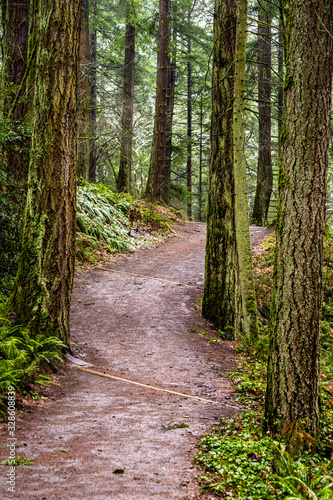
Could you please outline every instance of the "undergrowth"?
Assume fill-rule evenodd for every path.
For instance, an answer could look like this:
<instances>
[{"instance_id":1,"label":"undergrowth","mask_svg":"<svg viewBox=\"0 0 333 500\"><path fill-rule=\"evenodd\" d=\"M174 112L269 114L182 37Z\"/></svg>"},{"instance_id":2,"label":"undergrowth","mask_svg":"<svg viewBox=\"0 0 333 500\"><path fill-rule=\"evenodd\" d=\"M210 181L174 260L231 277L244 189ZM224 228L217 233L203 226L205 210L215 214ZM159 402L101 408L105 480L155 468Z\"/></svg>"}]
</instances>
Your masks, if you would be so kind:
<instances>
[{"instance_id":1,"label":"undergrowth","mask_svg":"<svg viewBox=\"0 0 333 500\"><path fill-rule=\"evenodd\" d=\"M223 420L220 428L214 430L202 439L196 461L199 467L203 468L204 472L201 478L202 490L213 492L216 496L224 499L257 500L285 499L290 500L333 500L333 373L333 234L328 230L325 240L324 255L322 327L321 334L321 431L316 440L304 433L298 433L304 439L298 448L292 449L290 442L264 432L263 427L264 399L266 384L266 365L268 353L268 324L273 272L273 257L275 242L272 237L258 249L254 255L254 269L258 307L261 323L259 339L255 343L247 337L240 339L235 348L239 355L238 367L232 372L224 375L230 378L238 394L238 399L248 410L229 420Z\"/></svg>"},{"instance_id":2,"label":"undergrowth","mask_svg":"<svg viewBox=\"0 0 333 500\"><path fill-rule=\"evenodd\" d=\"M5 413L7 397L7 388L11 386L22 392L30 390L35 384L46 385L50 383L52 376L45 372L51 372L57 368L57 362L62 361L62 350L66 347L57 337L45 337L41 334L35 338L30 337L28 329L18 326L12 326L10 322L3 315L3 310L5 305L6 297L0 295L0 415Z\"/></svg>"},{"instance_id":3,"label":"undergrowth","mask_svg":"<svg viewBox=\"0 0 333 500\"><path fill-rule=\"evenodd\" d=\"M116 194L103 184L95 184L81 183L77 191L77 225L76 254L78 262L94 264L108 258L108 254L124 252L159 241L163 235L172 232L171 223L179 220L178 213L156 203L147 203L142 200L137 201L128 194Z\"/></svg>"}]
</instances>

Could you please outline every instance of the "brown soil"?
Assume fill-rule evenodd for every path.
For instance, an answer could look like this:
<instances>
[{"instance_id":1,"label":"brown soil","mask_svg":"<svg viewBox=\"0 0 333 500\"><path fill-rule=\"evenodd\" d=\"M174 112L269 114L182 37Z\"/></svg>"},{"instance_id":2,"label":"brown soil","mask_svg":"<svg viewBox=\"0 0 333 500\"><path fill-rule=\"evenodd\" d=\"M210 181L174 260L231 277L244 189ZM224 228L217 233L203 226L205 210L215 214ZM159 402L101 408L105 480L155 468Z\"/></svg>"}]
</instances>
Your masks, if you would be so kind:
<instances>
[{"instance_id":1,"label":"brown soil","mask_svg":"<svg viewBox=\"0 0 333 500\"><path fill-rule=\"evenodd\" d=\"M124 500L210 498L208 494L200 495L197 478L200 474L193 462L199 437L212 427L219 425L221 418L233 416L238 407L230 383L220 374L235 367L234 344L226 341L212 342L217 333L201 318L200 307L204 276L205 224L187 223L178 227L175 235L162 244L142 250L76 276L71 313L71 346L75 357L91 365L91 369L149 385L216 401L215 405L207 402L90 374L76 369L70 362L58 377L60 386L52 389L48 399L39 401L17 414L17 443L16 456L34 457L34 465L16 467L16 492L8 493L6 481L8 467L1 465L0 498L41 499L120 499ZM251 228L253 245L259 244L270 232L261 228ZM1 461L8 457L8 435L3 429L2 436Z\"/></svg>"}]
</instances>

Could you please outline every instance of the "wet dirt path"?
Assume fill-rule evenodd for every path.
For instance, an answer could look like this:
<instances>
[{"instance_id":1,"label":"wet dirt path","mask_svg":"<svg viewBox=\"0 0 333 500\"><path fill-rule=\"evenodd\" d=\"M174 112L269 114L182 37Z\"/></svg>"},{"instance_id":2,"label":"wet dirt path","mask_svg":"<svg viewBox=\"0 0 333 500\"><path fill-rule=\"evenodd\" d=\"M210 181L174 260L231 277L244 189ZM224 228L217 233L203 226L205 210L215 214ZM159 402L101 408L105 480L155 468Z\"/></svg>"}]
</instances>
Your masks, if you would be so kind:
<instances>
[{"instance_id":1,"label":"wet dirt path","mask_svg":"<svg viewBox=\"0 0 333 500\"><path fill-rule=\"evenodd\" d=\"M196 478L199 473L192 462L198 438L223 418L232 416L238 407L229 383L220 375L235 365L233 343L208 341L216 334L201 317L198 302L202 294L204 277L205 224L188 223L177 228L177 233L164 243L80 274L76 276L71 313L71 343L74 356L91 365L92 369L145 384L216 401L216 405L156 390L96 376L76 369L69 363L59 377L60 386L55 388L48 399L18 415L16 436L18 446L15 456L34 457L34 465L16 468L16 492L9 494L4 478L8 468L1 465L0 498L41 499L120 499L124 500L210 498L207 494L200 496ZM251 228L252 244L257 244L269 233L264 228ZM5 445L1 450L1 460L7 457L8 453ZM6 446L6 433L2 432L2 441ZM207 332L208 336L200 335L201 331Z\"/></svg>"}]
</instances>

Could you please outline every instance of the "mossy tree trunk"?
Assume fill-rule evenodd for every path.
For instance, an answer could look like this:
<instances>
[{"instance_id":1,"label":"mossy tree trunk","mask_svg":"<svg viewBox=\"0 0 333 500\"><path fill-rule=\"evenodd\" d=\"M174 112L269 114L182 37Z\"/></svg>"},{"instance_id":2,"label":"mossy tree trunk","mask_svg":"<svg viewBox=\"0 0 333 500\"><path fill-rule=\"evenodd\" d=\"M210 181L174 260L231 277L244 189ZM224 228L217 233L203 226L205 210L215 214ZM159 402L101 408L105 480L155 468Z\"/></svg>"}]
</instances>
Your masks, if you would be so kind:
<instances>
[{"instance_id":1,"label":"mossy tree trunk","mask_svg":"<svg viewBox=\"0 0 333 500\"><path fill-rule=\"evenodd\" d=\"M79 0L39 0L39 15L35 94L33 110L32 139L29 172L28 189L23 236L23 246L14 288L8 303L8 308L16 322L29 327L32 334L56 335L68 344L69 338L69 310L74 271L76 210L75 187L77 111L77 99L81 4Z\"/></svg>"},{"instance_id":2,"label":"mossy tree trunk","mask_svg":"<svg viewBox=\"0 0 333 500\"><path fill-rule=\"evenodd\" d=\"M97 30L96 26L97 20L96 21L97 13L97 0L92 1L92 16L93 26L90 35L90 151L89 174L89 178L90 182L96 182L97 157L98 158L96 146L97 115Z\"/></svg>"},{"instance_id":3,"label":"mossy tree trunk","mask_svg":"<svg viewBox=\"0 0 333 500\"><path fill-rule=\"evenodd\" d=\"M245 150L244 100L245 96L245 78L246 44L247 0L238 0L237 5L237 18L236 41L235 64L234 94L233 125L233 148L234 170L235 198L235 225L241 289L243 314L245 331L255 338L258 334L256 300L254 282L249 227L248 202L247 195L246 167Z\"/></svg>"},{"instance_id":4,"label":"mossy tree trunk","mask_svg":"<svg viewBox=\"0 0 333 500\"><path fill-rule=\"evenodd\" d=\"M291 0L288 6L286 22L285 53L286 70L284 90L284 101L282 125L278 209L276 232L277 239L270 327L270 351L268 367L266 402L266 419L268 428L278 432L303 419L315 433L318 427L319 411L318 393L320 321L325 200L328 157L331 101L333 51L333 3L325 0Z\"/></svg>"},{"instance_id":5,"label":"mossy tree trunk","mask_svg":"<svg viewBox=\"0 0 333 500\"><path fill-rule=\"evenodd\" d=\"M21 182L27 178L28 165L27 154L27 145L24 140L22 131L24 118L28 107L28 97L24 80L26 76L29 30L29 16L30 0L3 0L2 7L2 19L3 33L2 46L3 54L2 77L3 117L10 125L17 137L14 141L9 141L2 147L2 151L6 166L6 170L11 174L15 181Z\"/></svg>"},{"instance_id":6,"label":"mossy tree trunk","mask_svg":"<svg viewBox=\"0 0 333 500\"><path fill-rule=\"evenodd\" d=\"M187 149L187 165L186 170L187 176L187 214L188 218L192 219L192 72L191 49L191 33L187 37L187 142L188 140ZM190 24L190 13L188 16L188 24Z\"/></svg>"},{"instance_id":7,"label":"mossy tree trunk","mask_svg":"<svg viewBox=\"0 0 333 500\"><path fill-rule=\"evenodd\" d=\"M241 323L241 303L237 252L235 232L235 213L233 155L233 135L232 131L233 113L234 68L236 29L236 0L215 0L213 69L212 84L211 147L210 157L206 252L205 271L205 283L202 312L204 317L213 322L220 330L224 331L228 339L234 339L235 329L239 330Z\"/></svg>"},{"instance_id":8,"label":"mossy tree trunk","mask_svg":"<svg viewBox=\"0 0 333 500\"><path fill-rule=\"evenodd\" d=\"M267 225L268 213L273 183L272 163L271 154L271 63L271 30L270 25L271 21L271 17L268 10L259 4L258 29L258 101L259 123L259 131L257 181L252 217L252 222L257 225L262 226Z\"/></svg>"},{"instance_id":9,"label":"mossy tree trunk","mask_svg":"<svg viewBox=\"0 0 333 500\"><path fill-rule=\"evenodd\" d=\"M154 129L150 169L146 189L146 194L157 200L161 199L162 184L164 164L165 140L166 136L166 119L168 71L168 58L169 30L170 0L159 0L159 21L158 44L157 72L156 83L156 93L155 110Z\"/></svg>"},{"instance_id":10,"label":"mossy tree trunk","mask_svg":"<svg viewBox=\"0 0 333 500\"><path fill-rule=\"evenodd\" d=\"M176 14L174 14L172 33L173 33L172 42L172 48L168 56L168 73L167 96L166 119L166 134L164 160L163 178L162 187L162 199L166 204L170 203L171 166L172 158L172 142L173 120L174 110L175 94L176 72L177 44L177 31Z\"/></svg>"},{"instance_id":11,"label":"mossy tree trunk","mask_svg":"<svg viewBox=\"0 0 333 500\"><path fill-rule=\"evenodd\" d=\"M118 192L131 192L131 176L132 154L133 130L133 116L134 94L135 60L135 42L134 5L133 0L128 0L126 7L126 21L125 44L124 73L123 101L120 152L120 159L119 170L117 180L117 188Z\"/></svg>"},{"instance_id":12,"label":"mossy tree trunk","mask_svg":"<svg viewBox=\"0 0 333 500\"><path fill-rule=\"evenodd\" d=\"M90 100L90 50L89 27L89 0L81 0L82 9L81 18L80 54L79 90L79 103L78 126L78 144L77 167L77 175L89 181L90 146L90 115L91 111Z\"/></svg>"}]
</instances>

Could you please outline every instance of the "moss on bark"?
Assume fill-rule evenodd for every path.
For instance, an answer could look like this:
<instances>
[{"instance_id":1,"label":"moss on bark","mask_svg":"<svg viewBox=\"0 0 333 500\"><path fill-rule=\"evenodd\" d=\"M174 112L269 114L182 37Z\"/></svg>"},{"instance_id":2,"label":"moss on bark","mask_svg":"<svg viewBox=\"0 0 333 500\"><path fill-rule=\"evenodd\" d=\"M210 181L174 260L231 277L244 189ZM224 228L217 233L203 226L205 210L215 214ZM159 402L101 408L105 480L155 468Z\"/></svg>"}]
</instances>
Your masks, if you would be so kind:
<instances>
[{"instance_id":1,"label":"moss on bark","mask_svg":"<svg viewBox=\"0 0 333 500\"><path fill-rule=\"evenodd\" d=\"M76 129L77 125L77 86L80 10L80 0L69 2L65 0L39 0L39 17L33 125L32 139L22 252L13 292L8 303L9 310L14 316L16 322L28 326L34 335L39 333L56 335L68 344L69 337L69 310L74 268L75 218L76 209L75 204Z\"/></svg>"},{"instance_id":2,"label":"moss on bark","mask_svg":"<svg viewBox=\"0 0 333 500\"><path fill-rule=\"evenodd\" d=\"M289 4L286 20L285 52L286 62L286 80L284 100L279 182L278 214L276 229L277 240L270 328L270 355L269 359L266 400L266 420L268 428L279 432L296 421L304 420L315 433L318 428L319 410L318 391L319 343L321 304L322 260L327 169L328 161L329 131L331 103L333 44L331 34L333 30L333 4L324 0L306 0L301 2L293 0Z\"/></svg>"}]
</instances>

